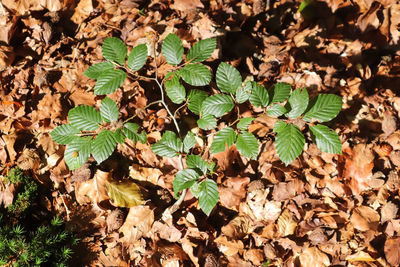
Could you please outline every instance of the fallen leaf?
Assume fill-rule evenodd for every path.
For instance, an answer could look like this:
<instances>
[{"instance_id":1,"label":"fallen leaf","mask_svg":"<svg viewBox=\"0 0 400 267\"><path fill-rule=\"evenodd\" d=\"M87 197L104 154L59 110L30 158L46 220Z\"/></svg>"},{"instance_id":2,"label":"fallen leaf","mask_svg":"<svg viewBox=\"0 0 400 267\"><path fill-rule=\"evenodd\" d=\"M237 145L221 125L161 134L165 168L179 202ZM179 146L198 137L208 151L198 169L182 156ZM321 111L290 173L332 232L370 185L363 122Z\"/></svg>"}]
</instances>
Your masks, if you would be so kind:
<instances>
[{"instance_id":1,"label":"fallen leaf","mask_svg":"<svg viewBox=\"0 0 400 267\"><path fill-rule=\"evenodd\" d=\"M248 249L250 250L246 250L244 254L244 259L251 262L253 265L257 266L261 266L264 261L264 254L262 250L260 249Z\"/></svg>"},{"instance_id":2,"label":"fallen leaf","mask_svg":"<svg viewBox=\"0 0 400 267\"><path fill-rule=\"evenodd\" d=\"M93 11L93 7L92 0L80 0L78 4L75 9L74 13L71 18L71 19L74 23L79 25L80 24L87 18L88 18L92 11Z\"/></svg>"},{"instance_id":3,"label":"fallen leaf","mask_svg":"<svg viewBox=\"0 0 400 267\"><path fill-rule=\"evenodd\" d=\"M155 168L151 168L143 167L137 164L133 164L133 165L129 167L129 176L136 180L143 181L151 182L152 184L157 185L158 180L160 176L162 173L159 169Z\"/></svg>"},{"instance_id":4,"label":"fallen leaf","mask_svg":"<svg viewBox=\"0 0 400 267\"><path fill-rule=\"evenodd\" d=\"M392 202L387 202L381 209L381 222L382 224L395 218L397 215L398 210L399 210L397 205Z\"/></svg>"},{"instance_id":5,"label":"fallen leaf","mask_svg":"<svg viewBox=\"0 0 400 267\"><path fill-rule=\"evenodd\" d=\"M152 229L152 233L156 234L161 238L170 242L175 242L179 241L182 237L182 233L177 228L172 225L170 226L166 224L156 221L153 225Z\"/></svg>"},{"instance_id":6,"label":"fallen leaf","mask_svg":"<svg viewBox=\"0 0 400 267\"><path fill-rule=\"evenodd\" d=\"M282 213L278 219L277 224L279 233L281 234L279 235L283 237L294 234L295 230L297 226L297 222L296 221L295 222L291 213L288 209L285 209Z\"/></svg>"},{"instance_id":7,"label":"fallen leaf","mask_svg":"<svg viewBox=\"0 0 400 267\"><path fill-rule=\"evenodd\" d=\"M348 256L346 258L347 261L352 262L358 261L363 262L369 262L376 261L375 259L371 257L368 253L363 251L360 251L356 253Z\"/></svg>"},{"instance_id":8,"label":"fallen leaf","mask_svg":"<svg viewBox=\"0 0 400 267\"><path fill-rule=\"evenodd\" d=\"M377 212L371 208L366 206L361 206L354 209L352 214L350 218L350 221L354 228L360 231L377 230L379 223L380 217L378 213L379 212Z\"/></svg>"},{"instance_id":9,"label":"fallen leaf","mask_svg":"<svg viewBox=\"0 0 400 267\"><path fill-rule=\"evenodd\" d=\"M220 251L222 253L226 256L228 257L233 256L243 250L244 248L243 242L240 240L228 240L227 236L221 235L215 239L214 242L217 244Z\"/></svg>"},{"instance_id":10,"label":"fallen leaf","mask_svg":"<svg viewBox=\"0 0 400 267\"><path fill-rule=\"evenodd\" d=\"M124 235L121 239L122 243L127 243L134 242L143 236L147 236L151 229L154 221L154 214L152 210L147 206L137 206L130 208L130 209L126 219L124 223L118 231Z\"/></svg>"},{"instance_id":11,"label":"fallen leaf","mask_svg":"<svg viewBox=\"0 0 400 267\"><path fill-rule=\"evenodd\" d=\"M301 265L302 266L312 266L319 267L330 266L330 260L328 256L317 248L315 247L310 247L303 250L299 257Z\"/></svg>"},{"instance_id":12,"label":"fallen leaf","mask_svg":"<svg viewBox=\"0 0 400 267\"><path fill-rule=\"evenodd\" d=\"M218 190L219 192L221 205L222 205L230 209L238 210L241 202L246 196L246 188L250 181L250 178L246 177L242 177L229 177L224 181L223 186L219 186Z\"/></svg>"},{"instance_id":13,"label":"fallen leaf","mask_svg":"<svg viewBox=\"0 0 400 267\"><path fill-rule=\"evenodd\" d=\"M232 239L243 239L249 232L250 227L251 223L250 219L244 216L237 216L226 225L221 228L222 233L226 236Z\"/></svg>"},{"instance_id":14,"label":"fallen leaf","mask_svg":"<svg viewBox=\"0 0 400 267\"><path fill-rule=\"evenodd\" d=\"M124 207L129 208L143 204L144 202L140 189L138 185L132 181L124 180L126 181L106 181L105 186L108 195L112 201L112 204L117 207Z\"/></svg>"}]
</instances>

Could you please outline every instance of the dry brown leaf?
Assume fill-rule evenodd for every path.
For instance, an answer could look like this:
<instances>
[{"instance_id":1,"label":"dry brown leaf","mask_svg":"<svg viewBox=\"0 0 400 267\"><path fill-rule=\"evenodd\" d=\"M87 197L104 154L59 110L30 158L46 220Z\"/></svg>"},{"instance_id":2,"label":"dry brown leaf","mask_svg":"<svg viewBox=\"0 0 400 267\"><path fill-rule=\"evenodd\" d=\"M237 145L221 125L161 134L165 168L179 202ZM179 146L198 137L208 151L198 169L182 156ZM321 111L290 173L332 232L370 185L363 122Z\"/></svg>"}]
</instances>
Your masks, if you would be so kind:
<instances>
[{"instance_id":1,"label":"dry brown leaf","mask_svg":"<svg viewBox=\"0 0 400 267\"><path fill-rule=\"evenodd\" d=\"M388 238L385 243L384 248L385 256L387 260L392 266L396 266L400 265L400 248L399 244L400 242L400 238L398 237L394 238Z\"/></svg>"},{"instance_id":2,"label":"dry brown leaf","mask_svg":"<svg viewBox=\"0 0 400 267\"><path fill-rule=\"evenodd\" d=\"M137 164L133 164L133 165L129 167L129 176L136 180L143 181L151 182L152 184L157 185L159 177L163 174L162 173L159 169L142 167L141 166Z\"/></svg>"},{"instance_id":3,"label":"dry brown leaf","mask_svg":"<svg viewBox=\"0 0 400 267\"><path fill-rule=\"evenodd\" d=\"M297 226L297 222L293 219L293 217L291 213L288 209L285 209L282 213L278 219L277 224L279 233L281 234L279 235L283 237L294 234L295 230Z\"/></svg>"},{"instance_id":4,"label":"dry brown leaf","mask_svg":"<svg viewBox=\"0 0 400 267\"><path fill-rule=\"evenodd\" d=\"M246 196L246 188L250 181L250 178L246 177L242 177L229 177L224 181L223 186L219 186L218 190L220 197L220 203L224 206L230 209L238 210L241 202Z\"/></svg>"},{"instance_id":5,"label":"dry brown leaf","mask_svg":"<svg viewBox=\"0 0 400 267\"><path fill-rule=\"evenodd\" d=\"M6 145L6 148L11 161L12 162L14 162L16 158L17 153L14 148L14 145L17 139L17 134L14 130L14 132L6 135L2 135L2 139L3 139Z\"/></svg>"},{"instance_id":6,"label":"dry brown leaf","mask_svg":"<svg viewBox=\"0 0 400 267\"><path fill-rule=\"evenodd\" d=\"M90 14L93 10L93 7L92 0L80 0L77 6L71 19L74 23L79 25L80 24L87 18L88 18Z\"/></svg>"},{"instance_id":7,"label":"dry brown leaf","mask_svg":"<svg viewBox=\"0 0 400 267\"><path fill-rule=\"evenodd\" d=\"M151 229L154 221L154 215L153 211L147 206L138 206L130 208L130 209L124 224L120 228L119 232L123 234L123 236L121 239L122 242L127 243L134 242L143 236L147 236Z\"/></svg>"},{"instance_id":8,"label":"dry brown leaf","mask_svg":"<svg viewBox=\"0 0 400 267\"><path fill-rule=\"evenodd\" d=\"M381 222L382 224L395 218L397 215L398 210L399 210L397 205L392 202L387 202L381 209Z\"/></svg>"},{"instance_id":9,"label":"dry brown leaf","mask_svg":"<svg viewBox=\"0 0 400 267\"><path fill-rule=\"evenodd\" d=\"M193 264L197 267L199 267L199 259L194 254L194 249L196 246L196 244L192 243L190 240L185 237L186 238L181 239L180 243L181 243L183 251L188 255Z\"/></svg>"},{"instance_id":10,"label":"dry brown leaf","mask_svg":"<svg viewBox=\"0 0 400 267\"><path fill-rule=\"evenodd\" d=\"M0 71L3 71L13 63L15 56L15 54L12 47L10 46L8 46L0 45Z\"/></svg>"},{"instance_id":11,"label":"dry brown leaf","mask_svg":"<svg viewBox=\"0 0 400 267\"><path fill-rule=\"evenodd\" d=\"M257 266L261 266L264 261L264 255L263 250L259 249L248 249L250 250L246 250L244 254L244 259L251 262L253 265Z\"/></svg>"},{"instance_id":12,"label":"dry brown leaf","mask_svg":"<svg viewBox=\"0 0 400 267\"><path fill-rule=\"evenodd\" d=\"M247 235L250 231L251 223L250 219L244 216L237 216L226 225L221 228L222 233L226 236L233 239L241 239Z\"/></svg>"},{"instance_id":13,"label":"dry brown leaf","mask_svg":"<svg viewBox=\"0 0 400 267\"><path fill-rule=\"evenodd\" d=\"M217 244L220 251L222 253L226 256L228 257L233 256L238 253L242 251L244 249L244 245L242 241L240 240L228 240L227 236L221 235L215 239L214 242Z\"/></svg>"},{"instance_id":14,"label":"dry brown leaf","mask_svg":"<svg viewBox=\"0 0 400 267\"><path fill-rule=\"evenodd\" d=\"M1 177L1 187L5 187L0 191L0 205L6 208L13 203L16 188L15 184L10 184L6 186L3 182L3 177Z\"/></svg>"},{"instance_id":15,"label":"dry brown leaf","mask_svg":"<svg viewBox=\"0 0 400 267\"><path fill-rule=\"evenodd\" d=\"M371 208L366 206L361 206L354 209L352 214L350 218L350 221L354 228L360 231L377 230L379 223L380 217L378 213L379 212L377 212Z\"/></svg>"},{"instance_id":16,"label":"dry brown leaf","mask_svg":"<svg viewBox=\"0 0 400 267\"><path fill-rule=\"evenodd\" d=\"M385 112L384 115L382 122L382 131L386 134L384 135L388 136L394 133L397 129L397 124L396 117L390 112Z\"/></svg>"},{"instance_id":17,"label":"dry brown leaf","mask_svg":"<svg viewBox=\"0 0 400 267\"><path fill-rule=\"evenodd\" d=\"M153 225L152 229L152 233L157 234L158 234L160 238L164 239L170 242L175 242L179 241L182 237L182 233L175 227L173 225L171 226L162 223L158 221L156 221Z\"/></svg>"},{"instance_id":18,"label":"dry brown leaf","mask_svg":"<svg viewBox=\"0 0 400 267\"><path fill-rule=\"evenodd\" d=\"M375 259L371 257L368 253L363 251L360 251L356 253L348 256L346 258L347 261L352 262L357 262L355 261L364 262L371 262L376 261Z\"/></svg>"},{"instance_id":19,"label":"dry brown leaf","mask_svg":"<svg viewBox=\"0 0 400 267\"><path fill-rule=\"evenodd\" d=\"M358 19L356 23L356 25L360 28L362 32L365 32L376 29L379 27L380 23L377 13L380 9L380 4L376 4L372 6L371 7L367 13L362 14Z\"/></svg>"},{"instance_id":20,"label":"dry brown leaf","mask_svg":"<svg viewBox=\"0 0 400 267\"><path fill-rule=\"evenodd\" d=\"M94 202L97 198L97 192L96 185L94 179L92 179L85 182L81 182L76 184L75 189L75 195L77 202L81 205Z\"/></svg>"},{"instance_id":21,"label":"dry brown leaf","mask_svg":"<svg viewBox=\"0 0 400 267\"><path fill-rule=\"evenodd\" d=\"M303 250L299 257L301 265L302 266L310 266L321 267L330 266L330 260L328 256L317 248L315 247L310 247Z\"/></svg>"}]
</instances>

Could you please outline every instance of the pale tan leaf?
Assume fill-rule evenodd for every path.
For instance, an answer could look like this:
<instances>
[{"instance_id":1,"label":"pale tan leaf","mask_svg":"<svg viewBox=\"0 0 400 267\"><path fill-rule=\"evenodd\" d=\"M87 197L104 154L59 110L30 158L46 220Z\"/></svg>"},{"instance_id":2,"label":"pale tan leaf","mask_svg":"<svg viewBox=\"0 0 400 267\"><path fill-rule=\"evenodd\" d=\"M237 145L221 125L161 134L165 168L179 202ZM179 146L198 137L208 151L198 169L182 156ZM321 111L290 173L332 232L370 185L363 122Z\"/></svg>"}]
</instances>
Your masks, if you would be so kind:
<instances>
[{"instance_id":1,"label":"pale tan leaf","mask_svg":"<svg viewBox=\"0 0 400 267\"><path fill-rule=\"evenodd\" d=\"M213 241L217 244L220 251L220 252L229 257L230 256L232 256L236 254L244 249L244 245L242 241L240 240L228 240L226 236L222 235L221 235Z\"/></svg>"},{"instance_id":2,"label":"pale tan leaf","mask_svg":"<svg viewBox=\"0 0 400 267\"><path fill-rule=\"evenodd\" d=\"M137 164L133 164L133 165L129 167L129 176L136 180L143 181L151 182L152 184L157 185L158 180L160 176L162 173L159 169L142 167L141 166Z\"/></svg>"},{"instance_id":3,"label":"pale tan leaf","mask_svg":"<svg viewBox=\"0 0 400 267\"><path fill-rule=\"evenodd\" d=\"M379 212L377 212L371 208L366 206L361 206L354 209L350 221L354 228L360 231L377 230L377 228L379 224L380 217L378 213Z\"/></svg>"},{"instance_id":4,"label":"pale tan leaf","mask_svg":"<svg viewBox=\"0 0 400 267\"><path fill-rule=\"evenodd\" d=\"M328 256L317 248L315 247L310 247L308 248L307 248L301 253L299 257L301 265L302 266L308 266L321 267L330 266L330 261Z\"/></svg>"},{"instance_id":5,"label":"pale tan leaf","mask_svg":"<svg viewBox=\"0 0 400 267\"><path fill-rule=\"evenodd\" d=\"M384 248L385 255L388 262L393 266L398 266L400 263L400 248L399 244L400 242L400 238L396 237L398 238L390 238L386 240Z\"/></svg>"},{"instance_id":6,"label":"pale tan leaf","mask_svg":"<svg viewBox=\"0 0 400 267\"><path fill-rule=\"evenodd\" d=\"M375 261L375 259L371 257L368 253L363 251L360 251L356 253L348 256L347 255L346 260L351 262L355 261L366 262L370 262Z\"/></svg>"},{"instance_id":7,"label":"pale tan leaf","mask_svg":"<svg viewBox=\"0 0 400 267\"><path fill-rule=\"evenodd\" d=\"M291 213L288 209L285 209L278 219L277 223L280 236L287 236L293 234L297 225L297 222L295 221L294 220Z\"/></svg>"},{"instance_id":8,"label":"pale tan leaf","mask_svg":"<svg viewBox=\"0 0 400 267\"><path fill-rule=\"evenodd\" d=\"M124 224L123 224L119 230L120 233L123 233L123 238L120 239L124 243L129 243L134 242L151 231L152 225L154 221L154 212L147 206L135 206L130 209Z\"/></svg>"},{"instance_id":9,"label":"pale tan leaf","mask_svg":"<svg viewBox=\"0 0 400 267\"><path fill-rule=\"evenodd\" d=\"M107 193L112 201L112 204L117 207L125 207L129 208L143 204L144 202L140 189L138 185L132 181L123 181L119 182L115 181L107 181L105 185Z\"/></svg>"}]
</instances>

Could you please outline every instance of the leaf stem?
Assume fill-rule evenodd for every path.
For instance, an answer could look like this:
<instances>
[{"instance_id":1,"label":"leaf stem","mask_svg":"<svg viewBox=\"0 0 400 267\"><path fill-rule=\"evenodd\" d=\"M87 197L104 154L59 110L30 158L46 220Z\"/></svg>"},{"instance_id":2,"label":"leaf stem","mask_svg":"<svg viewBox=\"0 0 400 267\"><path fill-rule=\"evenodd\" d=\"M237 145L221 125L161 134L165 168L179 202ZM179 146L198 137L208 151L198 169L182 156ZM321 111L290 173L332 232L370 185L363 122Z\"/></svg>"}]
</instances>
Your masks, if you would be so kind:
<instances>
[{"instance_id":1,"label":"leaf stem","mask_svg":"<svg viewBox=\"0 0 400 267\"><path fill-rule=\"evenodd\" d=\"M152 105L157 104L163 102L160 100L156 100L158 101L154 101L146 105L145 107L141 108L139 108L144 110L146 109ZM133 115L127 119L123 122L124 124L129 121L136 117L137 115L137 113Z\"/></svg>"}]
</instances>

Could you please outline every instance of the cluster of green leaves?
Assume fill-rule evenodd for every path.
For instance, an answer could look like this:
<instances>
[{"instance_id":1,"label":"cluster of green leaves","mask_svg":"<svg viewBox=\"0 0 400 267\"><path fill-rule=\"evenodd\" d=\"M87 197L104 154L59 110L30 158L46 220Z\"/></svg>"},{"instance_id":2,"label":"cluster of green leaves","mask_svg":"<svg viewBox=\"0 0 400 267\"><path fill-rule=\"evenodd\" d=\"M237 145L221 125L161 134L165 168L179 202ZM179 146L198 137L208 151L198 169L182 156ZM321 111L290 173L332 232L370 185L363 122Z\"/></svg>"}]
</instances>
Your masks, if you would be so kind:
<instances>
[{"instance_id":1,"label":"cluster of green leaves","mask_svg":"<svg viewBox=\"0 0 400 267\"><path fill-rule=\"evenodd\" d=\"M117 143L122 144L128 138L136 142L147 143L146 134L139 131L140 127L137 123L123 123L119 120L119 109L117 103L106 96L101 103L100 112L93 107L85 105L81 105L74 108L68 112L69 124L60 125L51 132L52 139L60 144L67 145L64 157L67 164L70 169L76 169L86 162L91 153L98 164L99 164L108 158L114 151ZM127 48L123 41L117 38L111 37L104 40L102 51L103 56L107 61L101 62L91 66L83 73L88 77L97 80L93 91L97 95L103 95L115 92L124 82L127 76L126 72L119 67L124 67L125 61L128 68L133 71L137 71L141 69L146 62L148 53L146 44L139 45L133 48L127 57Z\"/></svg>"},{"instance_id":2,"label":"cluster of green leaves","mask_svg":"<svg viewBox=\"0 0 400 267\"><path fill-rule=\"evenodd\" d=\"M71 257L72 253L72 248L78 241L74 236L74 235L64 229L64 223L60 218L54 217L49 225L45 226L44 225L40 226L34 231L26 231L22 226L18 224L11 226L4 222L4 218L0 218L0 221L3 226L0 227L0 266L7 266L67 266L68 261Z\"/></svg>"},{"instance_id":3,"label":"cluster of green leaves","mask_svg":"<svg viewBox=\"0 0 400 267\"><path fill-rule=\"evenodd\" d=\"M27 211L31 205L31 204L36 198L38 194L37 192L38 188L37 183L30 177L24 174L22 170L16 167L10 170L7 177L3 180L8 184L16 184L16 196L12 204L7 206L8 211L15 216L20 217L24 215Z\"/></svg>"}]
</instances>

